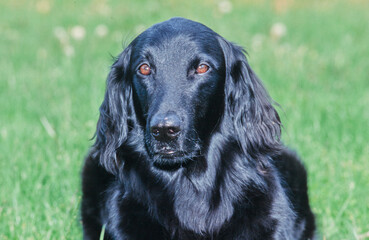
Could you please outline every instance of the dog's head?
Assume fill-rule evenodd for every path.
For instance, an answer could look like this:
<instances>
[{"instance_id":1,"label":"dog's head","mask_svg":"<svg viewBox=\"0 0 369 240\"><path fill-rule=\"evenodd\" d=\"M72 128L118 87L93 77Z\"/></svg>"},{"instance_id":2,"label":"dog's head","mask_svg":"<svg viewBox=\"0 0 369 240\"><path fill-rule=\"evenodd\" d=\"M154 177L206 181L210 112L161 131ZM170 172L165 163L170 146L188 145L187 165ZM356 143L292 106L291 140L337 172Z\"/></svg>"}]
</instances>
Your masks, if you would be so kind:
<instances>
[{"instance_id":1,"label":"dog's head","mask_svg":"<svg viewBox=\"0 0 369 240\"><path fill-rule=\"evenodd\" d=\"M117 151L130 137L132 141L142 141L152 164L159 169L172 170L185 166L193 161L199 156L203 156L207 153L213 133L222 130L225 138L233 138L239 143L240 149L247 153L256 154L269 151L278 145L280 126L278 115L272 106L269 97L260 82L250 68L241 49L227 41L202 24L180 18L176 18L154 25L140 35L126 48L113 65L108 78L105 99L100 109L100 117L97 129L97 145L99 149L101 162L109 170L113 172L120 163L117 159Z\"/></svg>"}]
</instances>

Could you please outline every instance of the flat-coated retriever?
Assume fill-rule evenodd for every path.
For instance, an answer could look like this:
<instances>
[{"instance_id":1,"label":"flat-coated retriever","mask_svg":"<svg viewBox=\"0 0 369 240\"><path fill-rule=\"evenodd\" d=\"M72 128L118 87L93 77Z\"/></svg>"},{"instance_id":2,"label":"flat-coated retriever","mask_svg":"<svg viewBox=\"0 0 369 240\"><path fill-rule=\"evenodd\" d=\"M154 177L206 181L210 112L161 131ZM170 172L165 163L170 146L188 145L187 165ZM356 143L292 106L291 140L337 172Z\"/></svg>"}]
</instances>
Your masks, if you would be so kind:
<instances>
[{"instance_id":1,"label":"flat-coated retriever","mask_svg":"<svg viewBox=\"0 0 369 240\"><path fill-rule=\"evenodd\" d=\"M306 172L298 157L280 143L281 122L264 87L250 67L241 48L229 42L202 24L181 18L174 18L153 26L138 36L119 56L112 66L108 77L105 98L100 108L100 117L97 125L96 140L85 161L83 179L82 219L85 239L98 239L102 232L105 239L154 240L176 239L180 240L211 239L233 240L238 239L252 240L279 239L314 239L315 221L308 202Z\"/></svg>"}]
</instances>

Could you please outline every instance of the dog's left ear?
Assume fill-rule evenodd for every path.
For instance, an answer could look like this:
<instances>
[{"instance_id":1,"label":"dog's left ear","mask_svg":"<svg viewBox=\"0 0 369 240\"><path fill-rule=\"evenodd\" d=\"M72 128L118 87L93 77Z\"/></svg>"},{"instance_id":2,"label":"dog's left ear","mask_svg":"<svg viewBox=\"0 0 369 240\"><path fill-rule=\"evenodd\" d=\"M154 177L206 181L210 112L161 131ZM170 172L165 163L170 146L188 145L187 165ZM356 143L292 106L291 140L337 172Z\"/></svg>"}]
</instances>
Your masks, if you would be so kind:
<instances>
[{"instance_id":1,"label":"dog's left ear","mask_svg":"<svg viewBox=\"0 0 369 240\"><path fill-rule=\"evenodd\" d=\"M219 42L224 54L226 69L225 92L225 112L233 123L234 133L238 141L240 146L245 153L255 158L261 155L274 153L280 149L280 143L281 125L278 113L272 105L272 101L263 85L256 75L250 67L244 54L244 50L240 47L234 44L229 42L221 37L219 37Z\"/></svg>"}]
</instances>

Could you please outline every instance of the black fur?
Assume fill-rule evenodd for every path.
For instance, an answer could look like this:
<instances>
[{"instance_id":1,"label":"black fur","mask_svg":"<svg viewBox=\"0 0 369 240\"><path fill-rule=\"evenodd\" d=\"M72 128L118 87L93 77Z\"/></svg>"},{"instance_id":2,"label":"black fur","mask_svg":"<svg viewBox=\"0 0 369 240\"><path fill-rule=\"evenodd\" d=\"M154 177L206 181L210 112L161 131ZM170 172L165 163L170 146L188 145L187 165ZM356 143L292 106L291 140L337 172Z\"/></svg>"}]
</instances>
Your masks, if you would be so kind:
<instances>
[{"instance_id":1,"label":"black fur","mask_svg":"<svg viewBox=\"0 0 369 240\"><path fill-rule=\"evenodd\" d=\"M202 24L180 18L175 18L155 25L141 34L122 52L113 65L108 77L105 98L100 108L100 116L97 126L96 141L86 159L82 177L83 182L82 219L85 239L98 239L103 225L106 226L105 239L176 239L180 240L211 239L292 239L313 239L315 230L314 217L309 207L305 169L298 158L280 143L280 119L264 87L250 67L241 48L229 42ZM142 64L150 66L151 72L148 76L138 72ZM202 74L195 70L203 63L210 69ZM171 128L175 127L176 131L167 133L166 124ZM159 126L160 132L160 139L153 129ZM154 125L155 121L161 121L166 125Z\"/></svg>"}]
</instances>

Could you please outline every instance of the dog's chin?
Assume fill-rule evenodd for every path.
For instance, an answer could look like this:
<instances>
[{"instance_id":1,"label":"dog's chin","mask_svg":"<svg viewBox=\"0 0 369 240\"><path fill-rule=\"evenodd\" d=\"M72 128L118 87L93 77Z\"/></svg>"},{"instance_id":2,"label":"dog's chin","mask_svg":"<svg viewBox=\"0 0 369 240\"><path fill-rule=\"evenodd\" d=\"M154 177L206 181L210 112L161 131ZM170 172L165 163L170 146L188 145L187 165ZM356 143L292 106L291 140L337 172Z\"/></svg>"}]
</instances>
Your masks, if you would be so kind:
<instances>
[{"instance_id":1,"label":"dog's chin","mask_svg":"<svg viewBox=\"0 0 369 240\"><path fill-rule=\"evenodd\" d=\"M173 153L159 153L154 155L153 162L154 167L161 170L168 171L175 171L187 166L190 162L190 158L185 154L181 153L177 153L173 152Z\"/></svg>"}]
</instances>

